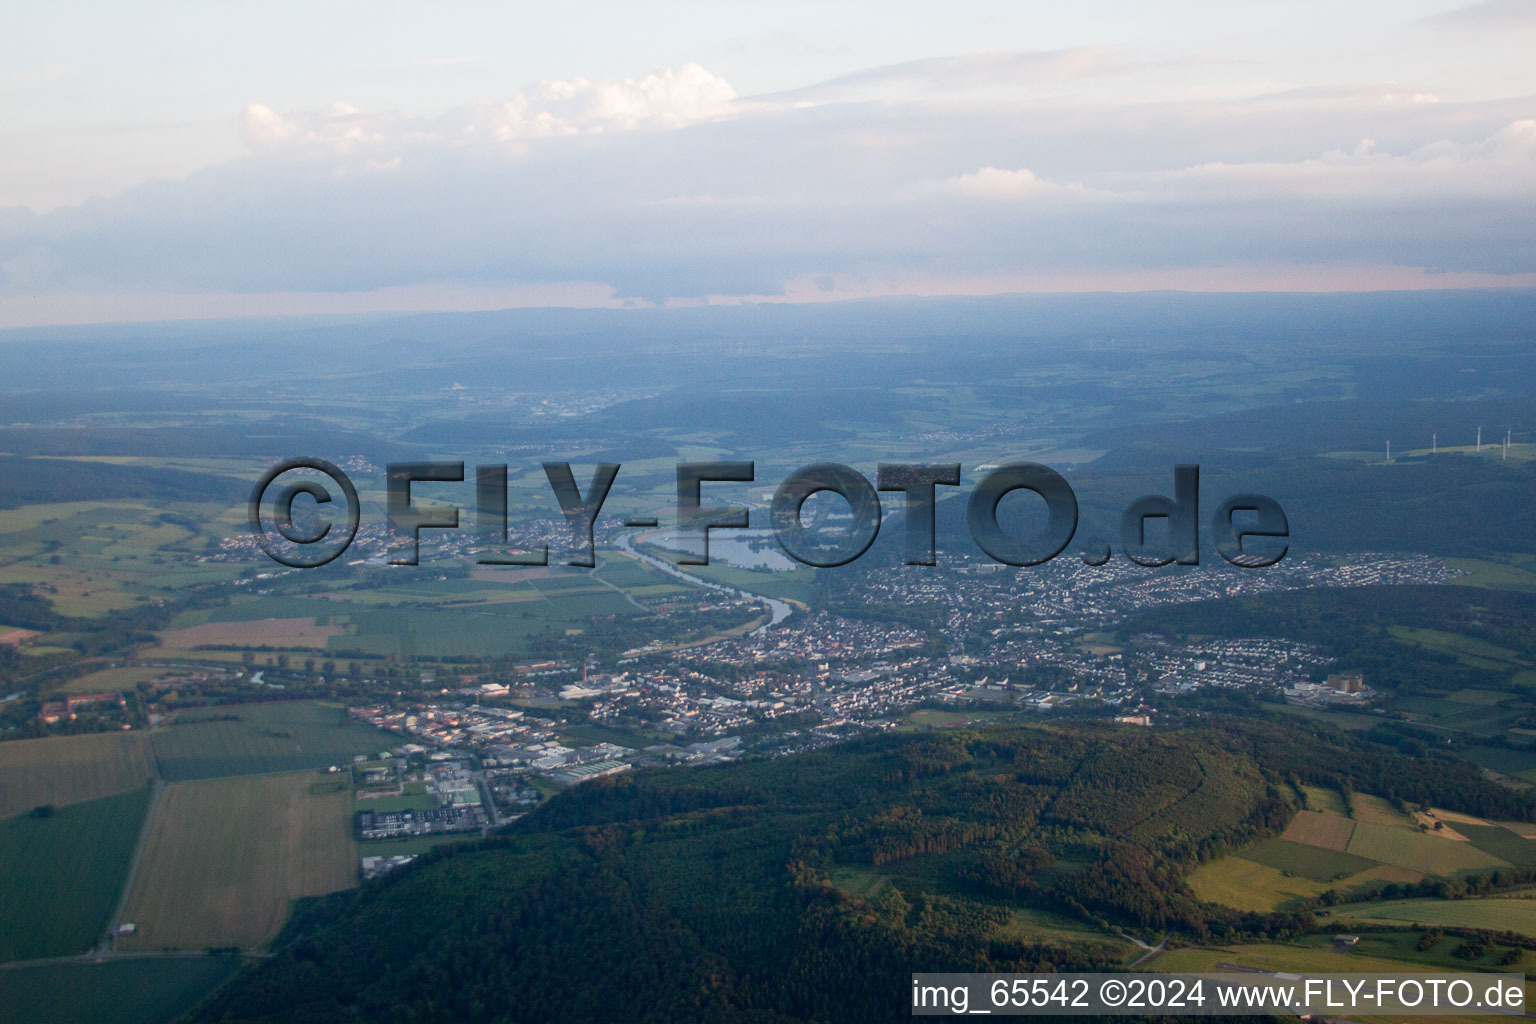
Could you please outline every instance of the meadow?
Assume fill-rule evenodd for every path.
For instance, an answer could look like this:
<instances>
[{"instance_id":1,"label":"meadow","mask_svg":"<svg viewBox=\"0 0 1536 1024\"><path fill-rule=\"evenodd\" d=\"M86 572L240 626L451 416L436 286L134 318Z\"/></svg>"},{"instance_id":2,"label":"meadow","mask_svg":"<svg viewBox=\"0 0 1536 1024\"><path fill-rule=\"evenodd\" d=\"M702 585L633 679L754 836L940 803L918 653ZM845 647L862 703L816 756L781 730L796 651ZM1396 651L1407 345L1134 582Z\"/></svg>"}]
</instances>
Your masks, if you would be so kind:
<instances>
[{"instance_id":1,"label":"meadow","mask_svg":"<svg viewBox=\"0 0 1536 1024\"><path fill-rule=\"evenodd\" d=\"M1280 839L1268 839L1243 849L1242 857L1291 875L1308 878L1321 884L1369 870L1376 865L1375 861L1332 848L1309 846Z\"/></svg>"},{"instance_id":2,"label":"meadow","mask_svg":"<svg viewBox=\"0 0 1536 1024\"><path fill-rule=\"evenodd\" d=\"M321 768L336 764L349 764L354 754L375 754L398 743L398 737L346 716L344 707L312 701L283 701L204 709L180 714L172 724L153 733L154 750L164 779L176 781Z\"/></svg>"},{"instance_id":3,"label":"meadow","mask_svg":"<svg viewBox=\"0 0 1536 1024\"><path fill-rule=\"evenodd\" d=\"M1460 872L1489 869L1508 866L1507 862L1477 848L1470 843L1441 838L1408 829L1358 822L1350 840L1348 852L1357 856L1434 875L1454 875Z\"/></svg>"},{"instance_id":4,"label":"meadow","mask_svg":"<svg viewBox=\"0 0 1536 1024\"><path fill-rule=\"evenodd\" d=\"M174 783L166 787L149 826L148 840L125 909L125 920L137 924L137 934L116 940L118 949L132 951L236 946L245 949L262 947L279 932L293 899L339 891L355 884L357 849L351 837L352 794L344 791L320 795L311 794L314 772L292 773Z\"/></svg>"},{"instance_id":5,"label":"meadow","mask_svg":"<svg viewBox=\"0 0 1536 1024\"><path fill-rule=\"evenodd\" d=\"M153 775L145 732L130 731L0 742L0 819L13 816L45 804L67 805L147 787Z\"/></svg>"},{"instance_id":6,"label":"meadow","mask_svg":"<svg viewBox=\"0 0 1536 1024\"><path fill-rule=\"evenodd\" d=\"M74 954L90 948L104 936L122 889L148 806L148 788L59 808L46 818L26 814L0 822L0 962Z\"/></svg>"},{"instance_id":7,"label":"meadow","mask_svg":"<svg viewBox=\"0 0 1536 1024\"><path fill-rule=\"evenodd\" d=\"M446 843L461 842L479 838L478 834L448 834L412 836L378 840L361 841L356 844L358 858L374 856L385 857L421 854ZM366 809L368 805L364 804L362 809Z\"/></svg>"},{"instance_id":8,"label":"meadow","mask_svg":"<svg viewBox=\"0 0 1536 1024\"><path fill-rule=\"evenodd\" d=\"M1443 927L1465 927L1514 932L1536 938L1536 900L1485 898L1457 900L1422 899L1376 902L1343 906L1334 910L1333 915L1336 919Z\"/></svg>"},{"instance_id":9,"label":"meadow","mask_svg":"<svg viewBox=\"0 0 1536 1024\"><path fill-rule=\"evenodd\" d=\"M237 958L200 956L122 959L97 962L50 964L0 971L0 1019L35 1024L169 1024L241 968Z\"/></svg>"},{"instance_id":10,"label":"meadow","mask_svg":"<svg viewBox=\"0 0 1536 1024\"><path fill-rule=\"evenodd\" d=\"M1246 911L1271 912L1292 901L1316 897L1329 886L1304 877L1289 876L1273 867L1242 857L1221 858L1203 865L1188 876L1187 884L1198 899Z\"/></svg>"}]
</instances>

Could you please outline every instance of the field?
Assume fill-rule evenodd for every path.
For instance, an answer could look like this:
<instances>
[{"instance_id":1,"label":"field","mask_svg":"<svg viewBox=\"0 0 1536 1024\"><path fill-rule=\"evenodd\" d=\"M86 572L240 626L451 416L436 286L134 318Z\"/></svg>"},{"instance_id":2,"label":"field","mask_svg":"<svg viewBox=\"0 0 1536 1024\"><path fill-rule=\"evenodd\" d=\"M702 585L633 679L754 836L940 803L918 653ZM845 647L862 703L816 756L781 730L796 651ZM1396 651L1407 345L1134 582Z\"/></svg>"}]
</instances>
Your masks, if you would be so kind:
<instances>
[{"instance_id":1,"label":"field","mask_svg":"<svg viewBox=\"0 0 1536 1024\"><path fill-rule=\"evenodd\" d=\"M1313 898L1329 886L1306 878L1289 877L1272 867L1260 864L1242 857L1230 856L1203 865L1188 877L1187 882L1198 899L1247 911L1270 912L1293 900Z\"/></svg>"},{"instance_id":2,"label":"field","mask_svg":"<svg viewBox=\"0 0 1536 1024\"><path fill-rule=\"evenodd\" d=\"M1450 824L1443 830L1426 833L1388 801L1366 794L1352 795L1353 819L1331 812L1299 811L1279 838L1260 840L1200 868L1187 881L1199 899L1245 910L1274 910L1298 898L1333 888L1345 893L1361 893L1388 883L1416 882L1429 875L1449 876L1515 864L1536 865L1536 840L1525 839L1511 829L1491 824L1461 824L1480 820L1457 814L1438 812L1464 834L1449 838ZM1337 793L1306 786L1308 804L1343 806Z\"/></svg>"},{"instance_id":3,"label":"field","mask_svg":"<svg viewBox=\"0 0 1536 1024\"><path fill-rule=\"evenodd\" d=\"M1501 563L1477 559L1457 558L1448 558L1444 560L1449 567L1460 571L1464 574L1450 581L1456 585L1491 588L1527 590L1536 588L1536 575L1518 567Z\"/></svg>"},{"instance_id":4,"label":"field","mask_svg":"<svg viewBox=\"0 0 1536 1024\"><path fill-rule=\"evenodd\" d=\"M296 773L178 783L166 787L151 822L148 840L123 918L138 925L138 934L118 940L117 948L132 951L236 946L256 949L278 934L292 899L342 890L355 883L357 853L350 826L352 802L349 792L311 795L314 772Z\"/></svg>"},{"instance_id":5,"label":"field","mask_svg":"<svg viewBox=\"0 0 1536 1024\"><path fill-rule=\"evenodd\" d=\"M446 843L460 842L479 838L478 834L448 834L415 836L378 840L364 841L356 844L358 857L377 856L385 857L421 854Z\"/></svg>"},{"instance_id":6,"label":"field","mask_svg":"<svg viewBox=\"0 0 1536 1024\"><path fill-rule=\"evenodd\" d=\"M1461 940L1447 937L1427 951L1417 950L1418 934L1407 930L1361 934L1359 944L1346 952L1332 949L1331 933L1313 935L1294 942L1173 949L1157 957L1145 969L1158 972L1200 972L1213 970L1218 963L1263 970L1302 973L1327 973L1350 972L1392 974L1461 974L1471 971L1498 971L1521 972L1523 963L1502 967L1495 962L1503 950L1496 948L1478 960L1469 962L1453 955ZM1432 1019L1447 1022L1466 1020L1489 1021L1499 1018L1438 1016ZM1349 1020L1368 1021L1374 1019L1351 1014Z\"/></svg>"},{"instance_id":7,"label":"field","mask_svg":"<svg viewBox=\"0 0 1536 1024\"><path fill-rule=\"evenodd\" d=\"M147 756L146 734L142 732L118 732L0 742L0 818L11 817L44 804L65 805L122 793L147 786L153 774Z\"/></svg>"},{"instance_id":8,"label":"field","mask_svg":"<svg viewBox=\"0 0 1536 1024\"><path fill-rule=\"evenodd\" d=\"M1375 862L1335 849L1304 845L1282 839L1262 840L1240 852L1242 857L1285 873L1323 883L1366 871L1375 866Z\"/></svg>"},{"instance_id":9,"label":"field","mask_svg":"<svg viewBox=\"0 0 1536 1024\"><path fill-rule=\"evenodd\" d=\"M324 650L331 638L342 634L344 629L335 625L318 625L314 616L299 618L274 618L234 622L212 622L161 632L160 639L162 647L168 650L191 650L203 646L224 646L290 648Z\"/></svg>"},{"instance_id":10,"label":"field","mask_svg":"<svg viewBox=\"0 0 1536 1024\"><path fill-rule=\"evenodd\" d=\"M1501 826L1489 824L1481 826L1473 825L1457 825L1458 830L1464 833L1470 842L1479 849L1514 864L1522 866L1536 866L1536 840L1525 838Z\"/></svg>"},{"instance_id":11,"label":"field","mask_svg":"<svg viewBox=\"0 0 1536 1024\"><path fill-rule=\"evenodd\" d=\"M1282 835L1283 839L1293 842L1341 852L1347 849L1356 823L1335 813L1320 813L1316 811L1303 810L1298 812Z\"/></svg>"},{"instance_id":12,"label":"field","mask_svg":"<svg viewBox=\"0 0 1536 1024\"><path fill-rule=\"evenodd\" d=\"M1410 819L1389 802L1377 796L1356 793L1353 797L1354 818L1359 821L1389 826L1411 827Z\"/></svg>"},{"instance_id":13,"label":"field","mask_svg":"<svg viewBox=\"0 0 1536 1024\"><path fill-rule=\"evenodd\" d=\"M1388 631L1392 637L1402 642L1452 656L1466 666L1494 671L1508 671L1514 669L1532 667L1517 652L1471 636L1431 629L1391 626Z\"/></svg>"},{"instance_id":14,"label":"field","mask_svg":"<svg viewBox=\"0 0 1536 1024\"><path fill-rule=\"evenodd\" d=\"M181 715L172 725L154 732L153 743L163 777L173 781L320 768L336 764L349 764L354 754L376 754L399 743L398 737L348 717L341 706L309 701L289 701L203 709ZM220 720L230 715L236 720Z\"/></svg>"},{"instance_id":15,"label":"field","mask_svg":"<svg viewBox=\"0 0 1536 1024\"><path fill-rule=\"evenodd\" d=\"M1301 790L1306 795L1306 806L1310 811L1330 813L1343 816L1346 812L1340 794L1333 789L1314 786L1302 786Z\"/></svg>"},{"instance_id":16,"label":"field","mask_svg":"<svg viewBox=\"0 0 1536 1024\"><path fill-rule=\"evenodd\" d=\"M1507 862L1475 847L1470 843L1444 839L1402 828L1358 822L1349 843L1348 852L1354 855L1430 874L1453 875L1459 872L1508 866Z\"/></svg>"},{"instance_id":17,"label":"field","mask_svg":"<svg viewBox=\"0 0 1536 1024\"><path fill-rule=\"evenodd\" d=\"M1477 745L1466 748L1462 755L1478 766L1530 781L1532 775L1536 775L1536 752L1529 749L1517 749Z\"/></svg>"},{"instance_id":18,"label":"field","mask_svg":"<svg viewBox=\"0 0 1536 1024\"><path fill-rule=\"evenodd\" d=\"M439 806L437 798L424 794L408 794L396 796L383 796L367 798L359 796L356 809L378 812L390 812L408 810L432 810Z\"/></svg>"},{"instance_id":19,"label":"field","mask_svg":"<svg viewBox=\"0 0 1536 1024\"><path fill-rule=\"evenodd\" d=\"M188 957L127 959L111 961L52 964L0 971L0 1019L35 1024L166 1024L187 1010L236 972L241 964L235 957Z\"/></svg>"},{"instance_id":20,"label":"field","mask_svg":"<svg viewBox=\"0 0 1536 1024\"><path fill-rule=\"evenodd\" d=\"M145 789L59 808L46 819L23 815L0 822L0 962L79 953L91 947L104 935L121 891L148 805L149 789Z\"/></svg>"},{"instance_id":21,"label":"field","mask_svg":"<svg viewBox=\"0 0 1536 1024\"><path fill-rule=\"evenodd\" d=\"M1510 931L1536 938L1536 899L1506 899L1491 898L1456 900L1418 899L1349 905L1335 909L1333 916L1338 919L1417 924L1428 926L1481 928L1500 931Z\"/></svg>"},{"instance_id":22,"label":"field","mask_svg":"<svg viewBox=\"0 0 1536 1024\"><path fill-rule=\"evenodd\" d=\"M53 691L64 694L78 694L102 692L120 692L134 689L140 682L151 682L168 674L166 669L144 666L111 668L91 672L68 681Z\"/></svg>"}]
</instances>

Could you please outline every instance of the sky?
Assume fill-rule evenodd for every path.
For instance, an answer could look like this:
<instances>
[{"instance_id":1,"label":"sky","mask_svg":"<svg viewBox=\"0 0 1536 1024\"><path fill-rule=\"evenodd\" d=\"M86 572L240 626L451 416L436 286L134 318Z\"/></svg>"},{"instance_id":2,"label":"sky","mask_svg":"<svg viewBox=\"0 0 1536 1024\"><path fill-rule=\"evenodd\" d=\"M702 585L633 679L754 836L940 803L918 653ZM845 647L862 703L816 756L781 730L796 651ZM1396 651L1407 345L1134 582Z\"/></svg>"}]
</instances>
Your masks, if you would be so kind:
<instances>
[{"instance_id":1,"label":"sky","mask_svg":"<svg viewBox=\"0 0 1536 1024\"><path fill-rule=\"evenodd\" d=\"M534 306L656 306L1022 292L1340 290L1536 285L1536 0L1292 0L1209 0L1034 2L704 4L72 3L67 1L14 7L0 42L0 326L231 316Z\"/></svg>"}]
</instances>

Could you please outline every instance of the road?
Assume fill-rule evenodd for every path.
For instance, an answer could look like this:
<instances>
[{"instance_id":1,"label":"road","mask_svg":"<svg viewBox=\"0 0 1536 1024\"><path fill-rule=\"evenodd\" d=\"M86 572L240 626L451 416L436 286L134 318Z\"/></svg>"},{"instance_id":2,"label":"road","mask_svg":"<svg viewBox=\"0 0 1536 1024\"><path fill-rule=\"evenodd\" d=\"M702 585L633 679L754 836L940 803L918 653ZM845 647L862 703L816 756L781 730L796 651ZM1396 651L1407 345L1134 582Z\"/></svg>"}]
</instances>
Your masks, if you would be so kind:
<instances>
[{"instance_id":1,"label":"road","mask_svg":"<svg viewBox=\"0 0 1536 1024\"><path fill-rule=\"evenodd\" d=\"M1134 969L1149 961L1165 950L1168 939L1166 932L1156 946L1151 946L1131 935L1126 936L1130 941L1140 948L1146 951L1144 955L1130 965L1129 969Z\"/></svg>"}]
</instances>

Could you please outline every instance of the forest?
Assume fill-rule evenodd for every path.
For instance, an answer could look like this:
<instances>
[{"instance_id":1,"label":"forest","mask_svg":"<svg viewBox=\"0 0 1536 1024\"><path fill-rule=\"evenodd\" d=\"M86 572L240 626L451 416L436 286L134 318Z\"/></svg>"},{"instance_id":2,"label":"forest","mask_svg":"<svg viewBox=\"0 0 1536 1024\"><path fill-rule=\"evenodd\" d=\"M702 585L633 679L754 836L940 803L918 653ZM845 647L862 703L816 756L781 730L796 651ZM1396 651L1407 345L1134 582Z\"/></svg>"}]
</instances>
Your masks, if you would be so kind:
<instances>
[{"instance_id":1,"label":"forest","mask_svg":"<svg viewBox=\"0 0 1536 1024\"><path fill-rule=\"evenodd\" d=\"M1296 810L1296 785L1326 785L1509 819L1536 817L1533 798L1493 786L1466 762L1431 757L1415 761L1326 729L1214 718L1198 727L1164 731L1089 725L996 727L866 738L826 752L686 772L643 771L595 781L563 793L495 836L425 856L390 877L300 907L271 960L237 980L199 1011L204 1021L745 1021L886 1020L903 1011L905 979L912 970L1003 971L1115 969L1126 962L1118 931L1154 939L1165 930L1209 942L1298 936L1315 926L1309 912L1250 914L1198 902L1182 880L1195 865L1284 827ZM1037 910L1074 918L1104 941L1069 941L1010 925ZM860 896L848 878L881 878Z\"/></svg>"}]
</instances>

